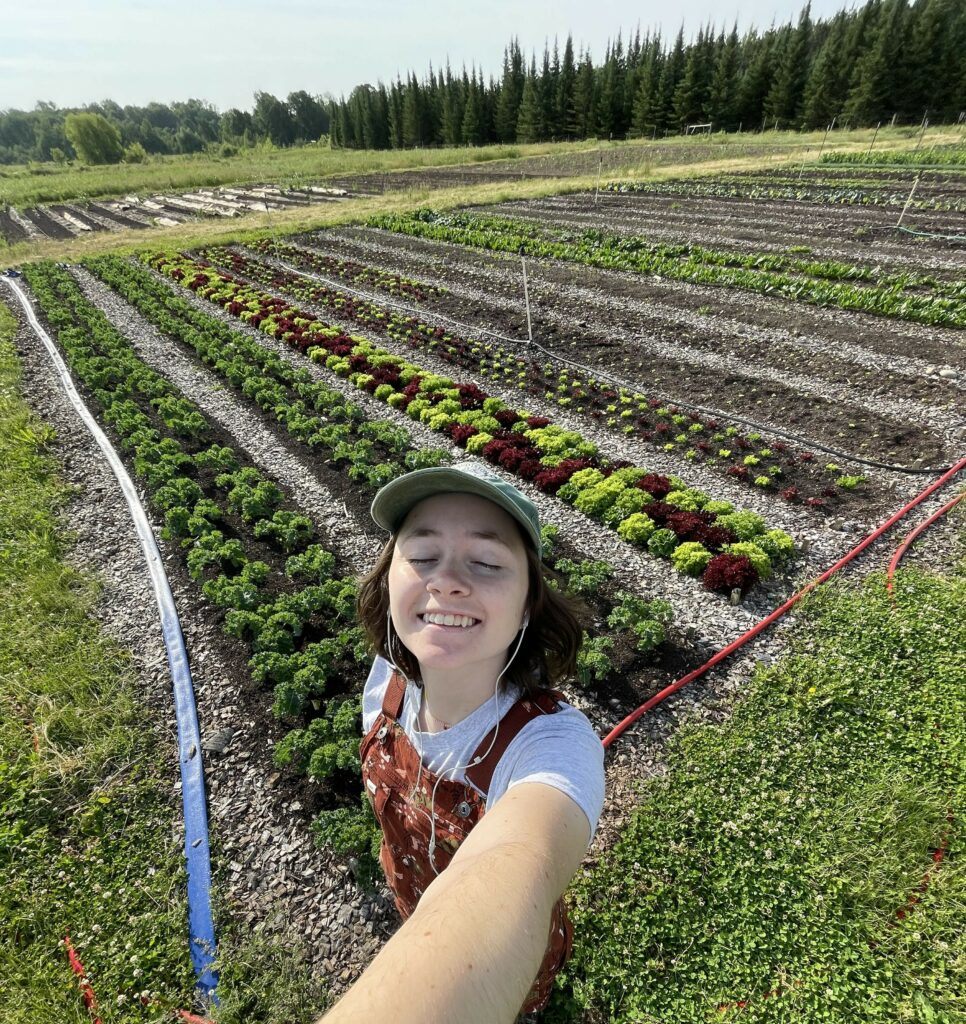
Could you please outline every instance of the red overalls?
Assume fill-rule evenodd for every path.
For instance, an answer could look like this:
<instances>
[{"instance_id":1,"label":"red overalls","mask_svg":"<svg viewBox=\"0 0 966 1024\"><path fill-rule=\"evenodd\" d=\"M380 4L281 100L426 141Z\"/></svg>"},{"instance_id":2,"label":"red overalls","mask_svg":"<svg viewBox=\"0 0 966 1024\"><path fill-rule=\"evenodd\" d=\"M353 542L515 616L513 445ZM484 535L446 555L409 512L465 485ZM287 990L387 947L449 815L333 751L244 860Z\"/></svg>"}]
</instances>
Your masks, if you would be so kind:
<instances>
[{"instance_id":1,"label":"red overalls","mask_svg":"<svg viewBox=\"0 0 966 1024\"><path fill-rule=\"evenodd\" d=\"M519 698L501 719L495 744L481 762L466 769L467 783L442 778L435 792L435 872L429 858L431 796L440 776L423 767L419 788L411 797L421 764L420 754L411 743L399 721L407 685L399 672L394 671L383 701L382 711L359 746L367 795L383 833L379 859L403 920L412 914L423 892L447 865L466 836L485 813L484 798L473 786L487 794L496 764L520 729L539 714L557 712L557 701L566 699L555 690L531 699ZM532 1013L546 1007L554 977L571 956L573 931L563 896L553 906L547 951L520 1013ZM480 743L470 760L483 756L493 739L492 728Z\"/></svg>"}]
</instances>

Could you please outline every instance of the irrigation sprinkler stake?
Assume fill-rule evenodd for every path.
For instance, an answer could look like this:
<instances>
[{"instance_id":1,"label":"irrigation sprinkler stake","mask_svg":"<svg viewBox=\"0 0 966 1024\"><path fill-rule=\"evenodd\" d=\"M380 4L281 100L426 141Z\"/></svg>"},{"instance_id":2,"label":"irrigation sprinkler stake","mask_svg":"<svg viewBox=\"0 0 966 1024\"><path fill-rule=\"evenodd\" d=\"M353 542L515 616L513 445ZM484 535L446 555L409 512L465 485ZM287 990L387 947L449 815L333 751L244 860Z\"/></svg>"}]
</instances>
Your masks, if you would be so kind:
<instances>
[{"instance_id":1,"label":"irrigation sprinkler stake","mask_svg":"<svg viewBox=\"0 0 966 1024\"><path fill-rule=\"evenodd\" d=\"M915 178L909 195L901 213L895 226L898 229L901 225L904 217L912 201L922 175L921 169L917 174Z\"/></svg>"},{"instance_id":2,"label":"irrigation sprinkler stake","mask_svg":"<svg viewBox=\"0 0 966 1024\"><path fill-rule=\"evenodd\" d=\"M528 332L528 343L532 345L533 341L531 315L525 258L521 256L521 260L523 272L523 281L525 298Z\"/></svg>"}]
</instances>

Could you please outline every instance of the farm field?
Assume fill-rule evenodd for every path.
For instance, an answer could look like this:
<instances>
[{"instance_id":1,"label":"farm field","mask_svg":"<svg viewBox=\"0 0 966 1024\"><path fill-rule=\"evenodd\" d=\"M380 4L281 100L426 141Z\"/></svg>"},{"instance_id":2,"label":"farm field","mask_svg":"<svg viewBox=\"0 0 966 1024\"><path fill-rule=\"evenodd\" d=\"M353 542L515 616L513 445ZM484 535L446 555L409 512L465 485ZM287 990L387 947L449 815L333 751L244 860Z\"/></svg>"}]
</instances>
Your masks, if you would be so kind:
<instances>
[{"instance_id":1,"label":"farm field","mask_svg":"<svg viewBox=\"0 0 966 1024\"><path fill-rule=\"evenodd\" d=\"M579 673L566 691L601 733L731 642L842 556L966 454L966 215L962 174L953 167L924 174L900 232L894 229L915 171L834 164L669 181L617 179L585 191L443 211L426 206L333 228L178 250L88 257L77 265L26 264L20 285L143 493L182 617L197 693L219 891L231 920L304 939L311 968L336 996L355 979L399 923L372 856L378 835L358 783L359 696L371 656L353 619L354 577L371 567L379 543L367 512L376 488L409 468L482 459L533 498L547 527L548 562L591 612ZM966 1005L954 934L961 931L961 760L962 699L963 661L955 639L963 573L910 572L899 591L901 625L881 592L892 535L850 566L845 577L619 737L607 754L608 801L594 845L574 886L579 946L546 1020L722 1019L746 997L754 1019L874 1020L953 1019ZM21 325L15 341L36 408L65 436L78 431L23 310L4 292ZM506 174L556 176L552 156L512 164L411 172L428 189ZM951 853L920 908L922 949L889 920L939 847ZM754 831L775 813L775 893L758 890ZM958 526L938 528L930 569L944 570L963 557ZM377 193L402 188L402 175L330 179L336 186ZM855 846L883 849L879 888L868 888ZM120 519L105 522L104 562L131 527ZM799 814L785 805L795 777L813 806ZM900 668L887 668L869 637L904 653ZM661 846L671 830L675 854L702 858L687 874ZM950 499L950 487L925 501L908 526ZM908 732L889 724L904 697L910 699ZM244 1019L245 1004L229 995L221 1020ZM758 716L761 760L728 756L752 746ZM599 158L586 150L571 173L591 175ZM608 894L629 912L626 929L606 907ZM816 699L824 655L835 675ZM852 729L852 713L872 716L866 731ZM846 811L856 799L869 801L853 822ZM761 907L782 926L763 932ZM712 833L735 826L722 847ZM917 689L937 681L934 701Z\"/></svg>"},{"instance_id":2,"label":"farm field","mask_svg":"<svg viewBox=\"0 0 966 1024\"><path fill-rule=\"evenodd\" d=\"M0 234L7 245L50 239L70 239L86 233L174 226L198 219L239 217L247 213L276 211L319 204L344 198L348 193L342 189L313 186L283 189L270 185L250 185L232 188L201 189L177 194L129 195L119 199L106 199L99 202L82 200L66 204L48 204L17 209L9 206L0 210Z\"/></svg>"}]
</instances>

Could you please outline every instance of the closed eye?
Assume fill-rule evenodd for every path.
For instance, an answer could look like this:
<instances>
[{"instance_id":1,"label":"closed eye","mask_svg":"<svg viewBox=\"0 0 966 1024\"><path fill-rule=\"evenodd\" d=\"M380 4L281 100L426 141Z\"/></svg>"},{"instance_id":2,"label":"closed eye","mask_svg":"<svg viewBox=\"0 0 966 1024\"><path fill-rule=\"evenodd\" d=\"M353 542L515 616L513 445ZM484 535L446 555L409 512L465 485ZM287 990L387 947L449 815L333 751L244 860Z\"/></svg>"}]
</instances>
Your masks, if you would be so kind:
<instances>
[{"instance_id":1,"label":"closed eye","mask_svg":"<svg viewBox=\"0 0 966 1024\"><path fill-rule=\"evenodd\" d=\"M427 564L435 561L435 559L423 559L409 558L408 561L413 565ZM502 567L498 565L493 565L480 561L472 563L478 565L479 565L486 569L493 570L500 570Z\"/></svg>"}]
</instances>

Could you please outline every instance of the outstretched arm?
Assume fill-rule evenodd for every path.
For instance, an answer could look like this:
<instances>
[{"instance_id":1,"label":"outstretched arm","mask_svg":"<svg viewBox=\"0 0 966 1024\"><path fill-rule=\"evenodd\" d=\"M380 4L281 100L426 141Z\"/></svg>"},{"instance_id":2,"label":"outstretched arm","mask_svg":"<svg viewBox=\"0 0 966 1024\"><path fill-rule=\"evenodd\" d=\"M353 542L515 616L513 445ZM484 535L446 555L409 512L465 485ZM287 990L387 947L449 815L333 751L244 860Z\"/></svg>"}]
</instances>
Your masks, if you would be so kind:
<instances>
[{"instance_id":1,"label":"outstretched arm","mask_svg":"<svg viewBox=\"0 0 966 1024\"><path fill-rule=\"evenodd\" d=\"M540 967L547 946L553 905L565 890L586 854L591 829L585 814L569 796L541 782L523 782L507 791L469 834L446 869L428 886L413 914L392 937L358 981L324 1017L325 1024L358 1024L390 1017L399 1024L513 1024Z\"/></svg>"}]
</instances>

